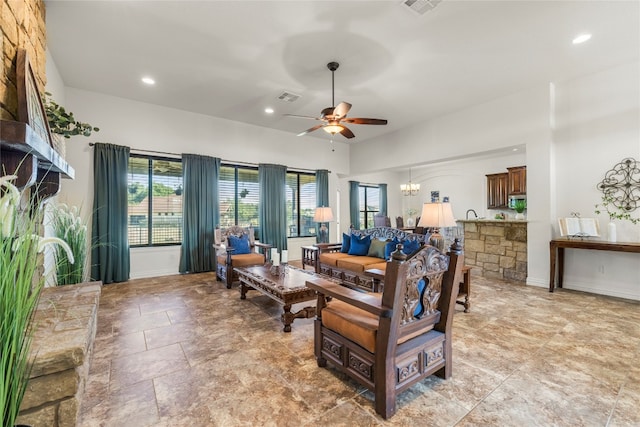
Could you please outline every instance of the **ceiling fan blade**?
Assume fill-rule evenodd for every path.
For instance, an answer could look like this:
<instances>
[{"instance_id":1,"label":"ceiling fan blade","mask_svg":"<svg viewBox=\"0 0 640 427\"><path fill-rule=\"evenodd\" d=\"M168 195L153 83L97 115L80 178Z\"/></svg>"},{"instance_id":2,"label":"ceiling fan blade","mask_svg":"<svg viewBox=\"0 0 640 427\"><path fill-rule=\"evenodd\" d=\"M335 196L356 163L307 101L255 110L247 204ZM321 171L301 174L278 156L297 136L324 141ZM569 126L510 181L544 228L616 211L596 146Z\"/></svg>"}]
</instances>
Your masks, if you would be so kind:
<instances>
[{"instance_id":1,"label":"ceiling fan blade","mask_svg":"<svg viewBox=\"0 0 640 427\"><path fill-rule=\"evenodd\" d=\"M284 114L284 116L299 118L317 120L322 120L321 118L317 118L315 117L302 115L288 114Z\"/></svg>"},{"instance_id":2,"label":"ceiling fan blade","mask_svg":"<svg viewBox=\"0 0 640 427\"><path fill-rule=\"evenodd\" d=\"M352 105L348 103L344 102L340 102L335 108L333 112L334 117L338 118L343 117L345 117L349 110L351 109Z\"/></svg>"},{"instance_id":3,"label":"ceiling fan blade","mask_svg":"<svg viewBox=\"0 0 640 427\"><path fill-rule=\"evenodd\" d=\"M341 122L346 123L360 124L381 125L386 125L388 120L384 119L360 118L346 118L341 120Z\"/></svg>"},{"instance_id":4,"label":"ceiling fan blade","mask_svg":"<svg viewBox=\"0 0 640 427\"><path fill-rule=\"evenodd\" d=\"M354 133L349 129L347 127L343 126L343 130L340 133L345 137L349 139L355 137Z\"/></svg>"},{"instance_id":5,"label":"ceiling fan blade","mask_svg":"<svg viewBox=\"0 0 640 427\"><path fill-rule=\"evenodd\" d=\"M324 126L323 124L319 124L300 133L296 136L302 136L314 131L323 127Z\"/></svg>"}]
</instances>

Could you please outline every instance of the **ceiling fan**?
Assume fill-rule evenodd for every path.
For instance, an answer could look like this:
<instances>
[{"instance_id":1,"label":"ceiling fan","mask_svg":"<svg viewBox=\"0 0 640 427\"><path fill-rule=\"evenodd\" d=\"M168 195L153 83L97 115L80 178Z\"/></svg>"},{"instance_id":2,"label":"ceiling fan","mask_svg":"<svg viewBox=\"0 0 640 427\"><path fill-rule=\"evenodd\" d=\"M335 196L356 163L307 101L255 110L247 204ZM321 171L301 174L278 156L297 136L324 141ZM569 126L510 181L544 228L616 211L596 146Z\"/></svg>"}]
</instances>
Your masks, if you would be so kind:
<instances>
[{"instance_id":1,"label":"ceiling fan","mask_svg":"<svg viewBox=\"0 0 640 427\"><path fill-rule=\"evenodd\" d=\"M332 107L327 107L321 111L320 117L316 117L288 114L285 115L289 116L317 120L324 122L310 128L298 134L298 136L302 136L321 128L326 132L332 135L339 133L345 137L350 139L355 137L354 133L342 123L379 125L387 125L387 119L357 118L346 117L352 105L343 101L335 106L334 74L339 66L339 62L329 62L326 67L332 72Z\"/></svg>"}]
</instances>

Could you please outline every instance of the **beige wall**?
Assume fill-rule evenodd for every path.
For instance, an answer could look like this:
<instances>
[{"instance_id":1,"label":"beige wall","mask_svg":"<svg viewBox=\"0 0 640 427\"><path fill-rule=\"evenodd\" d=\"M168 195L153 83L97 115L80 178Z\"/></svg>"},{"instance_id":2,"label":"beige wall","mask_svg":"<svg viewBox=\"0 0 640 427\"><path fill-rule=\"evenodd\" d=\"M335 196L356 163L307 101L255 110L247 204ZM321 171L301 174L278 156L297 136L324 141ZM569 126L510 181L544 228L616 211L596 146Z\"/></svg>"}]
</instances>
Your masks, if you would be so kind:
<instances>
[{"instance_id":1,"label":"beige wall","mask_svg":"<svg viewBox=\"0 0 640 427\"><path fill-rule=\"evenodd\" d=\"M0 74L0 119L16 120L17 112L16 71L16 53L18 48L26 49L33 69L40 92L44 93L46 81L46 41L45 8L43 0L0 0L0 59L2 63L2 68Z\"/></svg>"}]
</instances>

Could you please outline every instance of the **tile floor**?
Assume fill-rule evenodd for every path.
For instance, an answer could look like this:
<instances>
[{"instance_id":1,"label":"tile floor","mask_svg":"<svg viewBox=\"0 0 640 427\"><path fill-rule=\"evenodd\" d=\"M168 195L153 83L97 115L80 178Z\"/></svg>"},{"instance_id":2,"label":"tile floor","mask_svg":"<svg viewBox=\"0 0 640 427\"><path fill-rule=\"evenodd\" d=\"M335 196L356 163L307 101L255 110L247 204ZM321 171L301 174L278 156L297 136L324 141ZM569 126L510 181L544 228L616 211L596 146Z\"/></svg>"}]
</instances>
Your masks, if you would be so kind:
<instances>
[{"instance_id":1,"label":"tile floor","mask_svg":"<svg viewBox=\"0 0 640 427\"><path fill-rule=\"evenodd\" d=\"M640 426L640 302L562 290L551 294L547 290L473 276L471 313L464 313L459 305L454 318L454 374L452 379L429 378L399 396L397 415L386 422L374 413L371 393L331 370L318 368L313 357L313 319L295 319L291 333L283 333L279 305L255 291L244 300L240 300L237 285L229 291L209 273L135 280L103 287L93 359L81 411L80 426L438 426Z\"/></svg>"}]
</instances>

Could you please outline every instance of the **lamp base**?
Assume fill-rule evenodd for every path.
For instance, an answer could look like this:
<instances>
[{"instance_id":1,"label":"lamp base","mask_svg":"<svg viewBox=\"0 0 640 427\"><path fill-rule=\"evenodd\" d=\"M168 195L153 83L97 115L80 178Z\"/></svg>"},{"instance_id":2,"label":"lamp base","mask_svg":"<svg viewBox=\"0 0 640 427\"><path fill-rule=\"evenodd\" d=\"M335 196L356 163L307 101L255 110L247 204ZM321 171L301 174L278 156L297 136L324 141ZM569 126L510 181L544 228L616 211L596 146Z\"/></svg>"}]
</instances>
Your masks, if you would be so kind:
<instances>
[{"instance_id":1,"label":"lamp base","mask_svg":"<svg viewBox=\"0 0 640 427\"><path fill-rule=\"evenodd\" d=\"M439 235L439 230L436 229L431 235L429 239L429 244L437 248L439 251L444 252L444 248L445 242L444 238L440 233Z\"/></svg>"}]
</instances>

